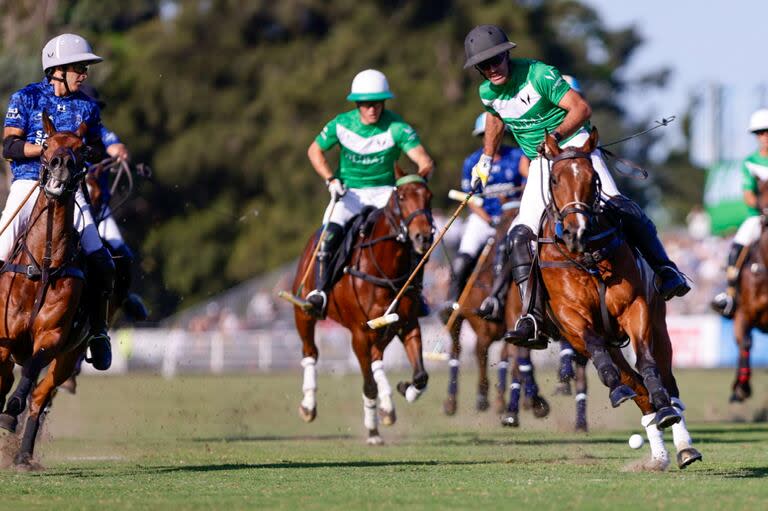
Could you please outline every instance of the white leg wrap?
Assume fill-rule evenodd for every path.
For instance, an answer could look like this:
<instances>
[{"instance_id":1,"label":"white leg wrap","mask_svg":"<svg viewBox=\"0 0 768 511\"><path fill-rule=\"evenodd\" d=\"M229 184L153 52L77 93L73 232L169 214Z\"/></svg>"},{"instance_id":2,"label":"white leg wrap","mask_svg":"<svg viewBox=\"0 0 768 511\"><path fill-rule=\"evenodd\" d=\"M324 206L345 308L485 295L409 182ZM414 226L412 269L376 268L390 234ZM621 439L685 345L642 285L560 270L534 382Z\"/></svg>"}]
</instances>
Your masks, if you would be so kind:
<instances>
[{"instance_id":1,"label":"white leg wrap","mask_svg":"<svg viewBox=\"0 0 768 511\"><path fill-rule=\"evenodd\" d=\"M315 408L316 404L317 374L315 357L306 357L301 360L301 365L304 369L303 382L303 389L304 397L301 403L304 408L311 410Z\"/></svg>"},{"instance_id":2,"label":"white leg wrap","mask_svg":"<svg viewBox=\"0 0 768 511\"><path fill-rule=\"evenodd\" d=\"M519 365L519 371L522 372L530 372L532 369L532 365L529 364Z\"/></svg>"},{"instance_id":3,"label":"white leg wrap","mask_svg":"<svg viewBox=\"0 0 768 511\"><path fill-rule=\"evenodd\" d=\"M684 417L681 412L681 420L672 426L673 441L676 449L678 451L692 446L692 439L689 432L688 433L686 422Z\"/></svg>"},{"instance_id":4,"label":"white leg wrap","mask_svg":"<svg viewBox=\"0 0 768 511\"><path fill-rule=\"evenodd\" d=\"M578 401L583 401L587 399L587 394L585 393L578 393L577 395L576 393L575 399L578 403Z\"/></svg>"},{"instance_id":5,"label":"white leg wrap","mask_svg":"<svg viewBox=\"0 0 768 511\"><path fill-rule=\"evenodd\" d=\"M449 362L449 367L459 367L460 363L458 359L450 359Z\"/></svg>"},{"instance_id":6,"label":"white leg wrap","mask_svg":"<svg viewBox=\"0 0 768 511\"><path fill-rule=\"evenodd\" d=\"M514 390L518 390L521 388L521 384L518 382L514 382L510 384L510 389Z\"/></svg>"},{"instance_id":7,"label":"white leg wrap","mask_svg":"<svg viewBox=\"0 0 768 511\"><path fill-rule=\"evenodd\" d=\"M380 408L386 412L391 412L394 407L392 400L392 390L389 382L383 368L383 361L377 360L371 364L374 379L377 385Z\"/></svg>"},{"instance_id":8,"label":"white leg wrap","mask_svg":"<svg viewBox=\"0 0 768 511\"><path fill-rule=\"evenodd\" d=\"M508 368L509 364L507 360L503 360L498 363L498 369L502 369L505 370Z\"/></svg>"},{"instance_id":9,"label":"white leg wrap","mask_svg":"<svg viewBox=\"0 0 768 511\"><path fill-rule=\"evenodd\" d=\"M378 418L376 408L376 399L370 399L363 395L364 420L364 424L367 430L376 430L378 426Z\"/></svg>"},{"instance_id":10,"label":"white leg wrap","mask_svg":"<svg viewBox=\"0 0 768 511\"><path fill-rule=\"evenodd\" d=\"M408 402L412 402L416 401L422 392L426 390L426 386L424 389L420 390L413 385L409 385L406 390L405 397Z\"/></svg>"},{"instance_id":11,"label":"white leg wrap","mask_svg":"<svg viewBox=\"0 0 768 511\"><path fill-rule=\"evenodd\" d=\"M664 444L663 431L659 430L655 422L655 413L644 415L641 421L641 423L645 428L651 451L651 457L655 460L667 464L669 463L669 456Z\"/></svg>"}]
</instances>

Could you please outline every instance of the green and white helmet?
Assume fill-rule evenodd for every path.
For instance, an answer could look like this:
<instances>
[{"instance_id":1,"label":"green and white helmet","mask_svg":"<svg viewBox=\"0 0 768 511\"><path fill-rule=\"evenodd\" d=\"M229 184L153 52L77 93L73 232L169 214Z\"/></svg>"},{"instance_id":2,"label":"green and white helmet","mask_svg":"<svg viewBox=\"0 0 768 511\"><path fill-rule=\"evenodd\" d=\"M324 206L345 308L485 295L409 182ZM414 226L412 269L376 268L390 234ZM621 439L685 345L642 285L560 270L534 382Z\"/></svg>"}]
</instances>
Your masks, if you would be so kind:
<instances>
[{"instance_id":1,"label":"green and white helmet","mask_svg":"<svg viewBox=\"0 0 768 511\"><path fill-rule=\"evenodd\" d=\"M54 67L81 62L92 64L102 62L102 58L94 54L90 45L84 38L78 35L65 33L55 37L47 42L42 51L42 67L45 72Z\"/></svg>"},{"instance_id":2,"label":"green and white helmet","mask_svg":"<svg viewBox=\"0 0 768 511\"><path fill-rule=\"evenodd\" d=\"M750 117L749 126L748 130L753 133L757 131L768 130L768 109L763 108L755 111Z\"/></svg>"},{"instance_id":3,"label":"green and white helmet","mask_svg":"<svg viewBox=\"0 0 768 511\"><path fill-rule=\"evenodd\" d=\"M368 69L358 73L352 81L350 94L346 97L348 101L381 101L395 97L390 90L386 76L380 71L373 69Z\"/></svg>"}]
</instances>

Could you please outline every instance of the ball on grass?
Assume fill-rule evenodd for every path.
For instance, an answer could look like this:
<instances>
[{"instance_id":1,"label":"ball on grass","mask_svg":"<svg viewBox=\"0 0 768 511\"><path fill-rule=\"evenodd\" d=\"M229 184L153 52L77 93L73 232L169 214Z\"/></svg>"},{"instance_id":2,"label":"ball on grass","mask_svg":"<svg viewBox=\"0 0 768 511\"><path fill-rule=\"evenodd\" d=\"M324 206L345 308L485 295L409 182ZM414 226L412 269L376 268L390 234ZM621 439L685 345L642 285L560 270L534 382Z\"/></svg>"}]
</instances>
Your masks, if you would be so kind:
<instances>
[{"instance_id":1,"label":"ball on grass","mask_svg":"<svg viewBox=\"0 0 768 511\"><path fill-rule=\"evenodd\" d=\"M638 449L642 447L644 443L644 440L642 436L638 434L634 434L629 437L629 442L628 440L629 446L633 449Z\"/></svg>"}]
</instances>

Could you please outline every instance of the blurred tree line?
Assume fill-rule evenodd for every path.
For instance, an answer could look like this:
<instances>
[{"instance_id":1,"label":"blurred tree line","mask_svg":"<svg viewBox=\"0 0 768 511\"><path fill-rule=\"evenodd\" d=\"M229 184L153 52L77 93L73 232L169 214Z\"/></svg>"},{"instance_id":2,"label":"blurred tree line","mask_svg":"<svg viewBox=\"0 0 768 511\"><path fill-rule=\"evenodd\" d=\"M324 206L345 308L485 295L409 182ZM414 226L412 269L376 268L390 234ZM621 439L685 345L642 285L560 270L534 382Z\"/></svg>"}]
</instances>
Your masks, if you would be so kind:
<instances>
[{"instance_id":1,"label":"blurred tree line","mask_svg":"<svg viewBox=\"0 0 768 511\"><path fill-rule=\"evenodd\" d=\"M480 80L475 71L463 71L463 37L475 24L494 23L504 27L517 46L514 55L541 59L578 78L594 110L593 119L607 142L646 126L650 119L628 122L619 101L629 87L661 87L667 81L667 69L647 76L623 77L619 71L643 42L633 27L608 31L595 11L575 1L373 0L299 0L261 1L227 0L102 2L98 0L66 1L1 1L2 34L0 86L3 98L27 83L41 79L40 48L49 37L67 31L83 34L106 61L92 68L90 80L107 103L103 120L129 147L135 162L147 162L155 169L155 180L139 184L135 197L118 213L127 241L140 252L143 278L138 282L157 319L298 256L310 232L319 225L328 194L306 159L306 149L326 121L353 106L345 100L352 77L360 70L373 67L386 73L396 97L387 104L416 128L437 166L432 184L436 207L450 207L445 192L458 184L461 161L480 144L469 132L481 107L476 90ZM689 165L684 155L673 155L674 170L654 172L652 180L623 182L619 185L643 204L665 190L676 215L698 200L704 175ZM645 164L652 136L613 149Z\"/></svg>"}]
</instances>

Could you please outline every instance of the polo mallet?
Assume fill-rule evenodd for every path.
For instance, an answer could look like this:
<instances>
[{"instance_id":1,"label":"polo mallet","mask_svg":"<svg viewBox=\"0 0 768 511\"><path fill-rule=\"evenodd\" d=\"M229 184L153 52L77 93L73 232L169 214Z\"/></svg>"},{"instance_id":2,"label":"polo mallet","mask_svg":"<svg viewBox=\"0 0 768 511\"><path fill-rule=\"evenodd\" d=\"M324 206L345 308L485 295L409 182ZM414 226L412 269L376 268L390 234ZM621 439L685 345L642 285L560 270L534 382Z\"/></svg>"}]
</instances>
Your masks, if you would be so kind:
<instances>
[{"instance_id":1,"label":"polo mallet","mask_svg":"<svg viewBox=\"0 0 768 511\"><path fill-rule=\"evenodd\" d=\"M278 292L278 296L305 311L310 309L312 306L309 302L298 296L296 296L301 294L315 263L317 254L326 234L332 214L339 199L338 198L332 202L330 210L328 214L329 221L324 225L312 254L310 261L300 282L300 284L297 290L297 295L294 295L287 291L282 290Z\"/></svg>"},{"instance_id":2,"label":"polo mallet","mask_svg":"<svg viewBox=\"0 0 768 511\"><path fill-rule=\"evenodd\" d=\"M460 313L460 309L467 299L490 253L495 242L495 239L491 237L487 241L480 254L477 262L465 285L445 326L450 335L450 333L456 320L457 320ZM443 340L438 340L433 350L424 354L425 358L433 360L447 360L447 354L442 352Z\"/></svg>"},{"instance_id":3,"label":"polo mallet","mask_svg":"<svg viewBox=\"0 0 768 511\"><path fill-rule=\"evenodd\" d=\"M440 242L447 231L475 193L470 191L459 205L430 247L422 257L419 263L415 268L383 315L368 321L367 324L371 329L379 329L399 321L399 315L393 312L399 301L408 288L410 284L436 247Z\"/></svg>"},{"instance_id":4,"label":"polo mallet","mask_svg":"<svg viewBox=\"0 0 768 511\"><path fill-rule=\"evenodd\" d=\"M12 222L14 218L15 218L37 188L37 186L33 186L27 194L23 201L19 205L13 213L7 222L0 230L0 235L5 231Z\"/></svg>"}]
</instances>

